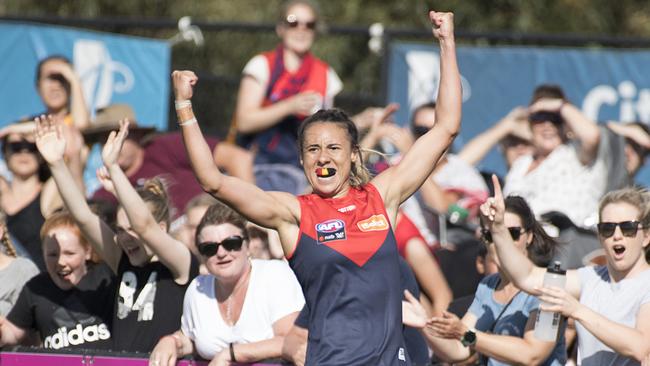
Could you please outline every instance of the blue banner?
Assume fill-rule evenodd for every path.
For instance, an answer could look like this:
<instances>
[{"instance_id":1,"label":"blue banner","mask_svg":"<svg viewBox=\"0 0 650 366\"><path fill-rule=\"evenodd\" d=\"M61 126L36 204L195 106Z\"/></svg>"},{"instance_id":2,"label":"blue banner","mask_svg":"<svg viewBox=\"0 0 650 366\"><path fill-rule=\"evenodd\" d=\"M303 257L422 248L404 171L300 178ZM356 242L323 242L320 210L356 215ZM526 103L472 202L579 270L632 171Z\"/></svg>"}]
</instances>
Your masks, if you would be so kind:
<instances>
[{"instance_id":1,"label":"blue banner","mask_svg":"<svg viewBox=\"0 0 650 366\"><path fill-rule=\"evenodd\" d=\"M461 134L454 144L456 149L498 121L516 106L528 106L534 87L540 84L549 83L561 86L570 101L581 108L589 118L601 122L612 120L625 122L636 121L650 123L650 73L646 72L650 61L650 51L589 49L515 47L458 47L458 61L462 76L463 90L463 117ZM404 123L409 120L412 109L425 102L432 101L437 93L439 74L439 59L437 48L432 45L395 43L391 46L388 81L388 102L399 102L402 107L396 115L397 120ZM505 174L505 165L499 153L495 149L482 162L480 168ZM650 186L650 170L646 165L637 176L637 181Z\"/></svg>"},{"instance_id":2,"label":"blue banner","mask_svg":"<svg viewBox=\"0 0 650 366\"><path fill-rule=\"evenodd\" d=\"M40 59L53 55L63 55L73 62L75 71L81 80L86 102L92 114L96 109L115 103L126 103L132 106L139 124L145 126L154 126L161 130L167 129L170 70L170 48L166 42L141 38L78 30L60 27L4 22L0 22L0 94L0 98L3 102L0 111L0 126L46 110L36 91L35 80L36 67Z\"/></svg>"}]
</instances>

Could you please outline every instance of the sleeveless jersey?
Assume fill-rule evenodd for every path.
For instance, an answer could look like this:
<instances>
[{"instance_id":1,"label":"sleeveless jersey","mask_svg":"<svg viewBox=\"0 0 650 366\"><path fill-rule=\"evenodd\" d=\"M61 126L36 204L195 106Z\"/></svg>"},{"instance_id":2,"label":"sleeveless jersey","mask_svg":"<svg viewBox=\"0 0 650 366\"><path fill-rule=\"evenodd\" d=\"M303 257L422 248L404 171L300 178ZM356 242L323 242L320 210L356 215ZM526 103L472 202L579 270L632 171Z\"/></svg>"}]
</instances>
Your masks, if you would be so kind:
<instances>
[{"instance_id":1,"label":"sleeveless jersey","mask_svg":"<svg viewBox=\"0 0 650 366\"><path fill-rule=\"evenodd\" d=\"M360 188L351 188L346 197L335 199L323 198L313 194L298 197L301 209L300 234L296 248L288 260L302 287L309 310L309 336L306 365L407 365L411 362L404 346L402 334L401 302L402 296L398 256L395 240L381 196L373 185L368 184Z\"/></svg>"}]
</instances>

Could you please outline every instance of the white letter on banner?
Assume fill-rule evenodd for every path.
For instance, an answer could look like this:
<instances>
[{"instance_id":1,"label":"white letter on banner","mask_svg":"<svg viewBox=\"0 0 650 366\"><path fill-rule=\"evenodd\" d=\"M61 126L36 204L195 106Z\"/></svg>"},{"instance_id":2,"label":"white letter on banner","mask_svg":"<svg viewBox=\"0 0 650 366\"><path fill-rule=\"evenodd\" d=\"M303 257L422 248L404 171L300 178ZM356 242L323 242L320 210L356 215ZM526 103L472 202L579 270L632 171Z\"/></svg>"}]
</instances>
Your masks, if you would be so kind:
<instances>
[{"instance_id":1,"label":"white letter on banner","mask_svg":"<svg viewBox=\"0 0 650 366\"><path fill-rule=\"evenodd\" d=\"M586 116L594 121L598 121L598 117L600 109L603 104L614 105L618 102L618 96L616 90L612 87L608 85L598 85L588 92L583 101L582 109Z\"/></svg>"}]
</instances>

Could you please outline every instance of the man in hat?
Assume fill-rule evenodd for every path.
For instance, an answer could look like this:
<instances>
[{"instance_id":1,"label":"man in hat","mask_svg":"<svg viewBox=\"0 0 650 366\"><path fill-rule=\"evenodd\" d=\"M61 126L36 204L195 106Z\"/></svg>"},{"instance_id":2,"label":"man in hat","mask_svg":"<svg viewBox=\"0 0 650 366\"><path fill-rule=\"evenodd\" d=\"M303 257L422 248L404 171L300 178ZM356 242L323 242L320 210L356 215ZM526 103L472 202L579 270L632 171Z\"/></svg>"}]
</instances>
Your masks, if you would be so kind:
<instances>
[{"instance_id":1,"label":"man in hat","mask_svg":"<svg viewBox=\"0 0 650 366\"><path fill-rule=\"evenodd\" d=\"M130 128L129 135L121 150L118 162L133 185L142 185L146 179L161 176L167 181L173 207L173 217L179 216L190 199L203 191L195 177L182 140L182 134L174 132L153 135L154 128L137 127L134 111L126 104L113 104L99 111L93 128L84 130L84 136L87 141L104 141L109 131L116 129L121 118L129 118L131 124L136 126ZM208 142L213 152L215 163L229 174L253 182L252 157L250 153L232 144L220 142L213 138L207 138ZM93 194L93 200L117 203L115 197L105 189L101 188Z\"/></svg>"}]
</instances>

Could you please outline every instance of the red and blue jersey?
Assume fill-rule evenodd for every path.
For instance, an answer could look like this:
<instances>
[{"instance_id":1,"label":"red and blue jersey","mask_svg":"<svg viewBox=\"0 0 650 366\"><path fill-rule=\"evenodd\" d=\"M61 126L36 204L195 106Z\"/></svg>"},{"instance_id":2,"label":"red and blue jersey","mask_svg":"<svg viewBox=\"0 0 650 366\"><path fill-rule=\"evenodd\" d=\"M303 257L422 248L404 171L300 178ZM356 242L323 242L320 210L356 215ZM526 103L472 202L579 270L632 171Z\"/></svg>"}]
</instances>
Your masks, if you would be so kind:
<instances>
[{"instance_id":1,"label":"red and blue jersey","mask_svg":"<svg viewBox=\"0 0 650 366\"><path fill-rule=\"evenodd\" d=\"M306 365L406 365L411 363L403 342L401 310L402 290L397 249L394 235L380 194L371 183L359 188L351 188L347 195L341 198L323 198L315 194L299 196L301 211L300 234L296 248L288 260L302 287L309 310L309 336Z\"/></svg>"}]
</instances>

